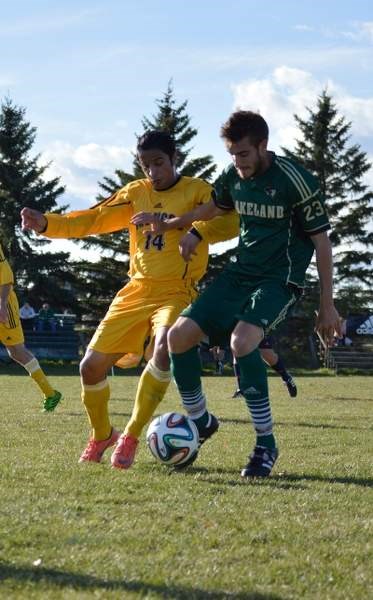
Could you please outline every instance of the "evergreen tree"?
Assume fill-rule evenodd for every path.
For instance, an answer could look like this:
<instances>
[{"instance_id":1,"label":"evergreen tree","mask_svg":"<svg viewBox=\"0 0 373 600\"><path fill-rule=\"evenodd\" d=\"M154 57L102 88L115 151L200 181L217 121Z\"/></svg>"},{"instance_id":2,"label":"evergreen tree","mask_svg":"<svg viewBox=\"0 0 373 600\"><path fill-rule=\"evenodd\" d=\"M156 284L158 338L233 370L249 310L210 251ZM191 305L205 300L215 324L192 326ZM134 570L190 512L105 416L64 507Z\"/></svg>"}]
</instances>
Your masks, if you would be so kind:
<instances>
[{"instance_id":1,"label":"evergreen tree","mask_svg":"<svg viewBox=\"0 0 373 600\"><path fill-rule=\"evenodd\" d=\"M344 285L368 284L372 282L372 272L371 267L373 255L372 251L373 235L369 228L372 222L373 208L373 194L363 182L363 177L371 167L366 155L357 144L349 144L351 124L338 114L338 110L328 92L324 91L318 98L316 109L312 110L308 108L308 119L302 119L295 114L295 119L302 135L301 139L297 139L295 150L291 152L284 148L285 154L299 162L316 175L320 182L322 192L325 198L332 227L330 238L334 247L335 277L338 283Z\"/></svg>"},{"instance_id":2,"label":"evergreen tree","mask_svg":"<svg viewBox=\"0 0 373 600\"><path fill-rule=\"evenodd\" d=\"M29 290L28 295L38 300L39 305L44 299L55 305L61 303L61 290L65 289L64 306L72 306L73 302L70 291L66 288L66 284L73 282L74 278L68 266L69 253L52 253L45 250L50 242L43 238L37 238L28 232L23 232L20 227L20 211L25 205L43 212L56 210L58 198L65 191L58 178L47 179L45 175L48 165L39 165L39 155L32 157L31 152L36 136L36 128L31 126L25 117L25 109L14 104L11 99L7 98L2 103L0 109L0 242L12 267L16 280L21 287Z\"/></svg>"},{"instance_id":3,"label":"evergreen tree","mask_svg":"<svg viewBox=\"0 0 373 600\"><path fill-rule=\"evenodd\" d=\"M188 147L199 131L191 125L191 119L187 112L188 100L177 105L171 80L166 91L161 99L155 100L159 111L150 118L144 117L141 122L144 131L156 129L168 131L175 141L177 150L177 158L176 162L178 170L182 175L201 178L210 181L216 170L216 165L211 154L196 158L191 158L192 147ZM117 189L136 179L144 177L142 170L136 156L134 156L133 167L133 173L131 174L119 169L115 171L115 177L105 177L99 185L105 195L111 194Z\"/></svg>"}]
</instances>

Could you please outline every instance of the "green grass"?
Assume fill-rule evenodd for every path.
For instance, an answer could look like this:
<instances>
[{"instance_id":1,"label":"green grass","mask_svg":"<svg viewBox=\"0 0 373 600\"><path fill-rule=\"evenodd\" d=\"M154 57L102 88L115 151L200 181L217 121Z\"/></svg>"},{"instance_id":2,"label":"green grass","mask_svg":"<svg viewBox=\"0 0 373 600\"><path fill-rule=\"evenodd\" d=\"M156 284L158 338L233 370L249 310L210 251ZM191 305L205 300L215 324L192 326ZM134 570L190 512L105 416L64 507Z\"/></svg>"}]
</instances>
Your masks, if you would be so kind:
<instances>
[{"instance_id":1,"label":"green grass","mask_svg":"<svg viewBox=\"0 0 373 600\"><path fill-rule=\"evenodd\" d=\"M279 378L270 378L272 403L281 455L271 479L246 483L238 476L254 440L243 399L231 400L234 378L205 377L204 382L211 409L221 420L221 431L203 447L197 462L186 472L175 472L154 462L143 439L135 466L127 472L111 470L108 455L101 465L77 465L77 460L87 439L87 425L79 398L78 376L53 377L54 385L65 393L65 399L54 415L40 413L38 393L27 376L2 376L0 539L0 597L40 599L131 598L208 599L365 599L373 596L372 577L372 431L369 420L372 413L371 377L298 377L299 399L290 400ZM111 377L112 394L111 409L114 424L122 428L128 419L137 382L135 377ZM161 411L175 410L180 404L175 390L171 386Z\"/></svg>"}]
</instances>

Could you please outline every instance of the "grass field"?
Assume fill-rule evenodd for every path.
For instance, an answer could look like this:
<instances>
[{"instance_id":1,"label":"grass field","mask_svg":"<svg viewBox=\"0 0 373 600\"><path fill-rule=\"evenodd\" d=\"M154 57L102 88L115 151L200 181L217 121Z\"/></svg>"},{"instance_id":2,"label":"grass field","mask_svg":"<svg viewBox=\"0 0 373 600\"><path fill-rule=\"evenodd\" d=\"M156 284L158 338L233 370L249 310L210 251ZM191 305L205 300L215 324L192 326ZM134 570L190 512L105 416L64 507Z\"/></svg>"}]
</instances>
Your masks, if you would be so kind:
<instances>
[{"instance_id":1,"label":"grass field","mask_svg":"<svg viewBox=\"0 0 373 600\"><path fill-rule=\"evenodd\" d=\"M271 479L249 482L240 480L239 472L254 442L243 401L230 399L234 386L234 378L203 378L211 408L221 421L221 431L203 447L197 462L189 470L177 473L154 462L143 440L134 469L124 472L110 469L109 454L101 465L77 465L77 460L87 438L87 427L79 397L79 379L75 376L53 377L54 385L65 392L65 399L54 415L39 412L38 394L27 376L2 375L0 542L0 598L83 599L87 598L208 599L364 599L373 598L372 571L372 517L373 513L372 436L373 379L369 377L298 377L299 399L290 400L278 377L269 379L281 455ZM129 417L137 381L136 377L111 377L112 394L111 411L114 425L122 427ZM161 411L174 410L180 405L173 386L167 395Z\"/></svg>"}]
</instances>

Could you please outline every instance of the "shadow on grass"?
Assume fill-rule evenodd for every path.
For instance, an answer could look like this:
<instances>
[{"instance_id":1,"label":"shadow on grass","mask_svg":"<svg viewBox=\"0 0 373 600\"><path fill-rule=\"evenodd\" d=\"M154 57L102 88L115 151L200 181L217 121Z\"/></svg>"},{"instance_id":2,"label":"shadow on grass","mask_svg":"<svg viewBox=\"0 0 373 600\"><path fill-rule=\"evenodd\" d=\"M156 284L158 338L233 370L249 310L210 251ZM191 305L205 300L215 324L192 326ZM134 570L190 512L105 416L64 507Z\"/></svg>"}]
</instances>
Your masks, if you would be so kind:
<instances>
[{"instance_id":1,"label":"shadow on grass","mask_svg":"<svg viewBox=\"0 0 373 600\"><path fill-rule=\"evenodd\" d=\"M274 475L269 479L283 482L282 481L286 480L291 482L304 481L312 481L325 483L355 485L363 487L372 488L373 486L373 478L347 477L349 476L324 477L320 475L304 474L301 475L284 473L285 474Z\"/></svg>"},{"instance_id":2,"label":"shadow on grass","mask_svg":"<svg viewBox=\"0 0 373 600\"><path fill-rule=\"evenodd\" d=\"M131 592L138 592L144 595L151 592L157 594L159 598L187 600L200 600L211 599L222 600L226 599L247 600L281 600L281 596L270 594L264 594L256 592L244 592L234 593L215 591L210 591L191 587L169 586L158 584L153 584L134 580L128 581L124 580L106 580L93 576L40 567L15 566L0 561L0 581L12 579L17 582L30 582L48 584L61 588L70 587L79 590L93 590L97 589L110 591Z\"/></svg>"},{"instance_id":3,"label":"shadow on grass","mask_svg":"<svg viewBox=\"0 0 373 600\"><path fill-rule=\"evenodd\" d=\"M217 468L213 470L209 470L203 467L192 466L182 471L177 471L170 469L170 474L193 476L199 475L204 476L200 480L221 485L227 484L231 486L250 485L269 485L272 487L281 487L281 489L306 489L302 482L312 481L324 483L339 484L355 485L369 488L373 488L373 478L353 477L344 476L326 477L321 475L281 473L272 475L267 478L240 478L239 471L235 469ZM216 479L213 475L233 475L237 478L234 480L225 481L220 478Z\"/></svg>"},{"instance_id":4,"label":"shadow on grass","mask_svg":"<svg viewBox=\"0 0 373 600\"><path fill-rule=\"evenodd\" d=\"M81 412L70 411L68 412L63 412L64 416L71 417L84 417L86 416L84 411L83 408ZM128 419L131 415L131 413L125 412L111 412L110 410L110 417L128 417Z\"/></svg>"},{"instance_id":5,"label":"shadow on grass","mask_svg":"<svg viewBox=\"0 0 373 600\"><path fill-rule=\"evenodd\" d=\"M296 422L286 422L276 421L275 425L287 428L291 427L296 428L300 428L325 429L339 430L356 431L370 430L372 428L367 426L363 427L356 427L344 425L338 425L323 423Z\"/></svg>"}]
</instances>

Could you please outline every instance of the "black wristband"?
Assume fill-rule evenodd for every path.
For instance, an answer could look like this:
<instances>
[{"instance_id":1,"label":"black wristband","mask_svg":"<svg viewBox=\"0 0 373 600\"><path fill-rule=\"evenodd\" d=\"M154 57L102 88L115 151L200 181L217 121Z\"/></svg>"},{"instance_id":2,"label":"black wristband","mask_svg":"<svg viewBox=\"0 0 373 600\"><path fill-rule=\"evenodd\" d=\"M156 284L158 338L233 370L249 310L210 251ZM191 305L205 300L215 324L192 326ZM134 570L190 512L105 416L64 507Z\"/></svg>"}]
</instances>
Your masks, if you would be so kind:
<instances>
[{"instance_id":1,"label":"black wristband","mask_svg":"<svg viewBox=\"0 0 373 600\"><path fill-rule=\"evenodd\" d=\"M190 233L196 236L200 241L204 239L202 237L198 230L194 227L190 228L192 229L189 229L188 233Z\"/></svg>"}]
</instances>

